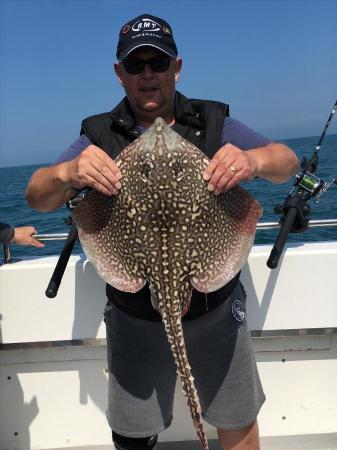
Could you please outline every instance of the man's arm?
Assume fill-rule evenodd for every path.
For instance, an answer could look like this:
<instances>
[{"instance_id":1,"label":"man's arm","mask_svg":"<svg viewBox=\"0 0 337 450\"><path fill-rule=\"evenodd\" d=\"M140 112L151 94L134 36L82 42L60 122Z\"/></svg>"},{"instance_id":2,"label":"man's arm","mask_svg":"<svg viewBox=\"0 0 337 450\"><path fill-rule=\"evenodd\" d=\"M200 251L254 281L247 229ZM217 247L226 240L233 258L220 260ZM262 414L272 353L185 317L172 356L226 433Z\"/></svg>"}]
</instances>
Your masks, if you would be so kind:
<instances>
[{"instance_id":1,"label":"man's arm","mask_svg":"<svg viewBox=\"0 0 337 450\"><path fill-rule=\"evenodd\" d=\"M35 227L31 226L14 227L8 224L0 222L0 243L6 244L13 243L21 245L31 245L37 247L44 247L44 244L35 239L32 235L37 233Z\"/></svg>"},{"instance_id":2,"label":"man's arm","mask_svg":"<svg viewBox=\"0 0 337 450\"><path fill-rule=\"evenodd\" d=\"M248 150L246 153L254 159L256 168L255 176L265 179L274 183L281 183L287 181L289 177L293 175L299 168L300 163L295 153L287 146L279 143L271 143L264 147Z\"/></svg>"},{"instance_id":3,"label":"man's arm","mask_svg":"<svg viewBox=\"0 0 337 450\"><path fill-rule=\"evenodd\" d=\"M69 161L49 167L42 168L34 172L28 184L25 194L28 203L30 207L43 212L47 212L56 209L64 204L76 195L76 190L72 188L71 182L67 180L67 168Z\"/></svg>"},{"instance_id":4,"label":"man's arm","mask_svg":"<svg viewBox=\"0 0 337 450\"><path fill-rule=\"evenodd\" d=\"M116 194L121 186L120 182L121 174L119 169L111 158L101 149L93 145L89 145L74 159L57 164L53 166L39 169L33 174L28 184L26 191L26 196L29 206L43 212L51 211L61 206L76 195L77 189L81 189L85 187L91 187L105 195L110 196Z\"/></svg>"}]
</instances>

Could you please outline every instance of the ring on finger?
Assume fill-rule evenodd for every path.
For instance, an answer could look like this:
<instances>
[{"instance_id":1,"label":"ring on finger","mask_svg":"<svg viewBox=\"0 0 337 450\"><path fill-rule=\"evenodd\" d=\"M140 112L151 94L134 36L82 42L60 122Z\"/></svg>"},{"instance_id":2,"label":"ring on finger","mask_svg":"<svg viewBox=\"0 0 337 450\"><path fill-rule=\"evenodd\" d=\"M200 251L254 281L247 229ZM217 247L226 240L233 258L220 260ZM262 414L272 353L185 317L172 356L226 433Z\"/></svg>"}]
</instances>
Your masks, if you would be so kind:
<instances>
[{"instance_id":1,"label":"ring on finger","mask_svg":"<svg viewBox=\"0 0 337 450\"><path fill-rule=\"evenodd\" d=\"M238 172L238 168L237 170L232 164L229 168L229 169L231 172L233 176Z\"/></svg>"}]
</instances>

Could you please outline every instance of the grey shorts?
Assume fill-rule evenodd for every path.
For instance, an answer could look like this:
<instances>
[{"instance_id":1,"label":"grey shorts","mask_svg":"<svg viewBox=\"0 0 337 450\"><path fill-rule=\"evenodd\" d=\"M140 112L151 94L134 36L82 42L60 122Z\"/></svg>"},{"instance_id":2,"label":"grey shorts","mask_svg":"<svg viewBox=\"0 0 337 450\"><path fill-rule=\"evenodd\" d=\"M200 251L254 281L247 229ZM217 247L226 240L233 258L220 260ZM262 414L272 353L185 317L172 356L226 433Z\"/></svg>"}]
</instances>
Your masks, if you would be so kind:
<instances>
[{"instance_id":1,"label":"grey shorts","mask_svg":"<svg viewBox=\"0 0 337 450\"><path fill-rule=\"evenodd\" d=\"M258 373L249 330L246 324L245 310L246 296L239 282L230 297L221 305L196 319L184 322L184 333L188 356L201 404L204 419L213 426L226 429L240 429L254 422L265 399ZM176 369L162 323L143 320L129 316L110 304L105 311L105 320L107 328L109 380L108 410L107 414L109 423L112 430L122 435L132 437L143 437L157 434L169 426L172 420L172 416L176 379Z\"/></svg>"}]
</instances>

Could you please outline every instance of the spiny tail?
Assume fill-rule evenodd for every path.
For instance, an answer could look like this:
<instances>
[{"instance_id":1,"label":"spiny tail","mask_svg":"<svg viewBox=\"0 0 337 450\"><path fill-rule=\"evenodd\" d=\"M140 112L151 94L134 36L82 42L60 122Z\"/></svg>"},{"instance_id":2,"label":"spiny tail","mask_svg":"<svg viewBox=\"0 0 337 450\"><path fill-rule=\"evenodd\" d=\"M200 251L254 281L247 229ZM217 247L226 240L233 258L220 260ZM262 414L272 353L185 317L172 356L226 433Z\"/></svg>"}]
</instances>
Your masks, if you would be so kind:
<instances>
[{"instance_id":1,"label":"spiny tail","mask_svg":"<svg viewBox=\"0 0 337 450\"><path fill-rule=\"evenodd\" d=\"M191 372L191 368L188 361L182 326L181 315L180 311L170 312L164 306L164 310L161 311L162 318L168 339L175 361L177 368L177 372L181 378L183 390L192 418L196 430L199 438L203 446L204 450L209 450L208 441L203 428L200 403Z\"/></svg>"}]
</instances>

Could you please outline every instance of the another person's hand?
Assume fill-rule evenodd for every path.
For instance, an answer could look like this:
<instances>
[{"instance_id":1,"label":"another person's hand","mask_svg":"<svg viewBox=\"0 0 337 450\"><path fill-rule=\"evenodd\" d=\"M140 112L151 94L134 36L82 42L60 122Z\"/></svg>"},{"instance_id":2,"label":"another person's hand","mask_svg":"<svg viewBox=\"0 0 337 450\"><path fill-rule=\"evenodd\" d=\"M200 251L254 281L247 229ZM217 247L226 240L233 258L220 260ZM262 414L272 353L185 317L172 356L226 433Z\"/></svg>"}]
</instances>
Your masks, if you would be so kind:
<instances>
[{"instance_id":1,"label":"another person's hand","mask_svg":"<svg viewBox=\"0 0 337 450\"><path fill-rule=\"evenodd\" d=\"M257 170L257 165L254 157L247 151L243 151L237 147L231 144L226 144L218 150L208 165L204 173L204 180L208 182L208 189L216 194L219 194L227 191L243 180L248 181L252 180L256 176Z\"/></svg>"},{"instance_id":2,"label":"another person's hand","mask_svg":"<svg viewBox=\"0 0 337 450\"><path fill-rule=\"evenodd\" d=\"M121 180L121 173L119 168L109 156L100 148L94 145L90 145L86 149L82 151L80 155L70 162L67 166L67 177L73 187L79 189L86 187L86 186L91 187L96 190L105 195L110 196L117 193L121 187L120 178Z\"/></svg>"},{"instance_id":3,"label":"another person's hand","mask_svg":"<svg viewBox=\"0 0 337 450\"><path fill-rule=\"evenodd\" d=\"M15 227L14 231L14 235L12 241L13 243L21 245L31 245L37 247L44 247L45 245L33 237L33 235L37 233L36 229L34 227L30 226L24 226L22 227Z\"/></svg>"}]
</instances>

